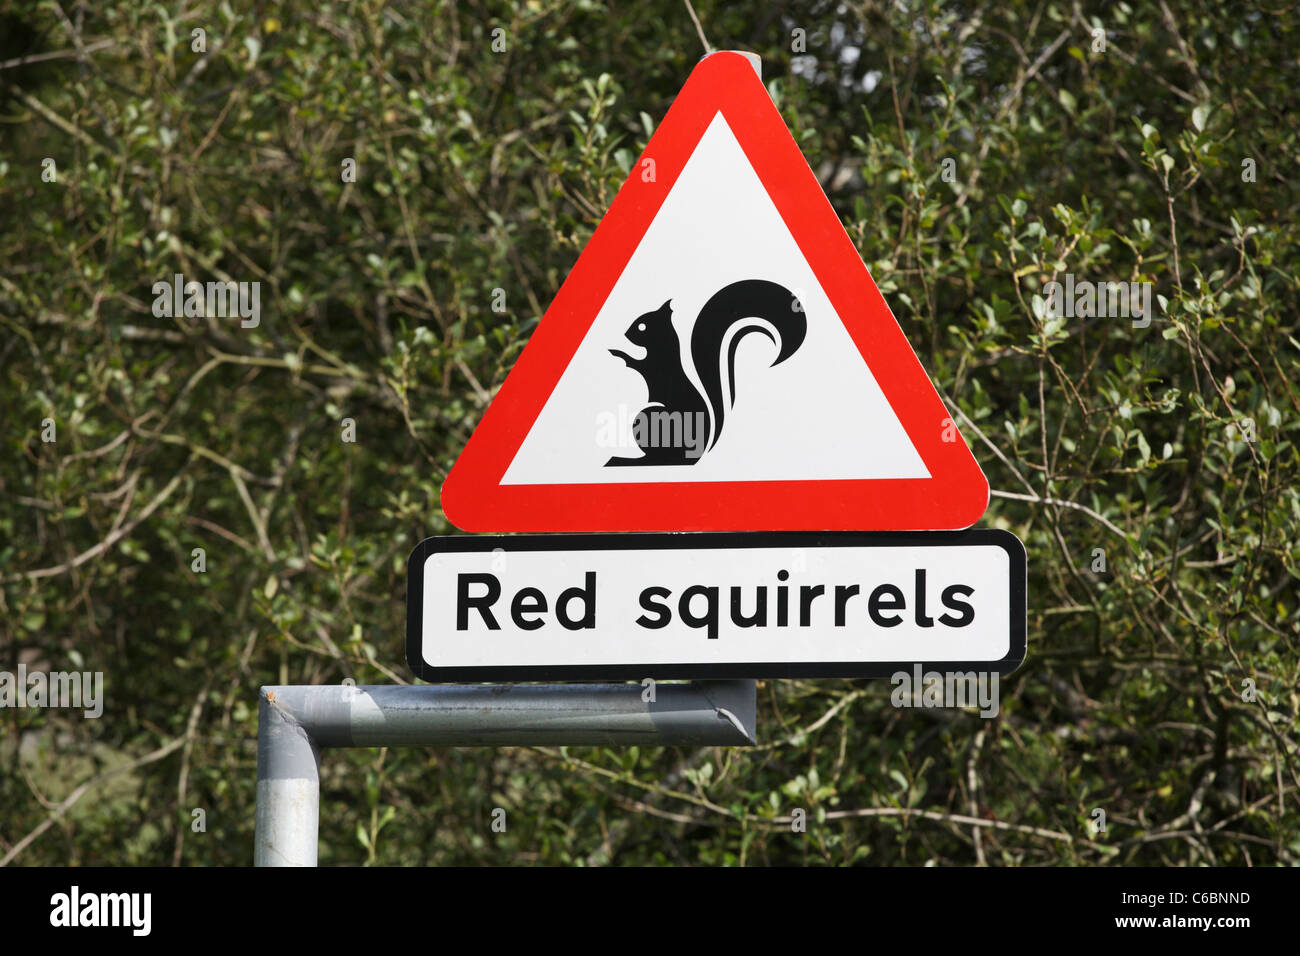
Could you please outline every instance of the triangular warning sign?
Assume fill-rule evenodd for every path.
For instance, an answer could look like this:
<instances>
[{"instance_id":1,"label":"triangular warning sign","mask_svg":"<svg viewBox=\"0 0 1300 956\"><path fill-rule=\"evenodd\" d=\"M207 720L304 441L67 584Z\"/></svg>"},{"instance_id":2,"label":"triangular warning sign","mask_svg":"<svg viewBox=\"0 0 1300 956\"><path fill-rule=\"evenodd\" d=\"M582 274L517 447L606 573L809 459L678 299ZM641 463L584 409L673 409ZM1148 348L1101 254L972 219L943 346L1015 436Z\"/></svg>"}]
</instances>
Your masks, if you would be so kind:
<instances>
[{"instance_id":1,"label":"triangular warning sign","mask_svg":"<svg viewBox=\"0 0 1300 956\"><path fill-rule=\"evenodd\" d=\"M973 525L988 505L988 485L758 76L743 54L716 53L700 61L651 139L444 483L441 504L450 521L466 531L949 530Z\"/></svg>"}]
</instances>

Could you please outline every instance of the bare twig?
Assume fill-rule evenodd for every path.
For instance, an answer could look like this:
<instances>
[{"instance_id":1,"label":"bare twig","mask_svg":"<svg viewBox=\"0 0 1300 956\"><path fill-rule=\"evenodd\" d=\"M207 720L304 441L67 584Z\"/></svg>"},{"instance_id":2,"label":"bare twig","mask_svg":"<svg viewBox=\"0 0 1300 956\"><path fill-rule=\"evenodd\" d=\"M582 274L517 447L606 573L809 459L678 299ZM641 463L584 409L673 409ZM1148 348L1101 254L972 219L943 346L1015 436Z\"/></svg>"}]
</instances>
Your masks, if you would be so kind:
<instances>
[{"instance_id":1,"label":"bare twig","mask_svg":"<svg viewBox=\"0 0 1300 956\"><path fill-rule=\"evenodd\" d=\"M703 28L690 0L684 0L685 5L707 54L712 54L714 49L706 37Z\"/></svg>"}]
</instances>

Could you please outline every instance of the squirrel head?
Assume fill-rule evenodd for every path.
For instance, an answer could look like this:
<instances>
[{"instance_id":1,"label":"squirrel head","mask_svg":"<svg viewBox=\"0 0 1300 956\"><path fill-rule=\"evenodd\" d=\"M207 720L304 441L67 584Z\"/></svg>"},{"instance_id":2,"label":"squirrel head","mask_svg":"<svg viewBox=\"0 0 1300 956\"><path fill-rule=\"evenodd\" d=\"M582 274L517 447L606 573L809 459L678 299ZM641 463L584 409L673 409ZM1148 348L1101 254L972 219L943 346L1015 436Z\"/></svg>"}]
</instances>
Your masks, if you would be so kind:
<instances>
[{"instance_id":1,"label":"squirrel head","mask_svg":"<svg viewBox=\"0 0 1300 956\"><path fill-rule=\"evenodd\" d=\"M672 324L671 300L667 300L659 309L642 314L629 326L625 333L626 338L635 345L646 349L652 354L657 354L659 350L670 344L674 347L674 351L663 354L676 354L677 336Z\"/></svg>"}]
</instances>

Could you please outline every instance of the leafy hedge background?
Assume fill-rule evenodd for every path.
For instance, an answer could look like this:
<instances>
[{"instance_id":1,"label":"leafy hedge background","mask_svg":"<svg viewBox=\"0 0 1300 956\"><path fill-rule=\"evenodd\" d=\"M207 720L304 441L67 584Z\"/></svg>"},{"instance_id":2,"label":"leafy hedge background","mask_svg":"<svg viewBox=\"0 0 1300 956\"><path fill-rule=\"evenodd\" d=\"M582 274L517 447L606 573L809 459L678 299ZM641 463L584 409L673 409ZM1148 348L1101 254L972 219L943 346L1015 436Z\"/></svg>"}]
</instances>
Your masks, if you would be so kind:
<instances>
[{"instance_id":1,"label":"leafy hedge background","mask_svg":"<svg viewBox=\"0 0 1300 956\"><path fill-rule=\"evenodd\" d=\"M1031 558L1029 660L1003 687L1001 715L892 709L887 681L765 681L759 685L761 745L753 750L403 749L328 753L323 772L322 863L1295 864L1300 853L1300 757L1297 753L1297 488L1300 14L1289 4L997 2L699 3L701 30L713 47L760 52L767 86L990 479L995 495L982 524L1020 534ZM13 2L0 0L0 665L105 671L105 717L11 709L0 712L0 861L18 864L248 864L252 854L257 686L266 682L407 682L403 660L404 558L421 536L453 532L439 511L440 482L704 46L685 6L677 2ZM1164 306L1146 330L1121 319L1053 319L1036 306L1044 283L1067 272L1096 281L1151 281ZM153 317L151 285L172 276L262 282L262 322ZM494 806L509 809L507 833L490 832ZM807 834L790 832L795 807L810 815ZM356 421L357 443L341 442L341 419ZM356 158L357 182L340 181L344 158ZM190 570L195 547L207 550L207 573ZM41 441L43 419L56 420L57 443ZM506 290L506 313L491 310L493 288ZM191 831L193 809L205 809L207 832Z\"/></svg>"}]
</instances>

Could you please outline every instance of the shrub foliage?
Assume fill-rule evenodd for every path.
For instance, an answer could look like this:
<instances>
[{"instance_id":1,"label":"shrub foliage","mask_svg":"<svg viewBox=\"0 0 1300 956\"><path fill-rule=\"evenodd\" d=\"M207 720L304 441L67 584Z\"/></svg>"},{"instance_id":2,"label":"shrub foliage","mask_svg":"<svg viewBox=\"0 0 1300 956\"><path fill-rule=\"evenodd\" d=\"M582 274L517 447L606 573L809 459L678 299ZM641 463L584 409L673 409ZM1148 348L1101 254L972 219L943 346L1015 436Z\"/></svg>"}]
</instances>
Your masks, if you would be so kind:
<instances>
[{"instance_id":1,"label":"shrub foliage","mask_svg":"<svg viewBox=\"0 0 1300 956\"><path fill-rule=\"evenodd\" d=\"M700 0L695 9L712 45L760 52L769 90L990 479L995 494L983 523L1017 532L1030 554L1029 658L1003 685L1000 715L892 708L887 681L762 681L755 749L551 749L342 751L324 759L322 863L1294 864L1300 856L1297 595L1300 194L1296 186L1300 16L1288 5L1257 11L1190 0L1135 5L1054 2L730 4ZM0 666L104 672L105 716L11 708L0 712L0 859L20 863L247 864L252 846L257 688L265 683L403 682L404 558L421 536L453 532L439 511L439 484L703 47L684 4L661 2L135 3L0 2ZM152 285L174 276L261 283L261 320L154 315ZM1064 278L1153 283L1156 313L1145 329L1123 318L1053 316L1044 286ZM491 832L492 808L507 808L507 832ZM790 831L795 809L808 813L807 833Z\"/></svg>"}]
</instances>

